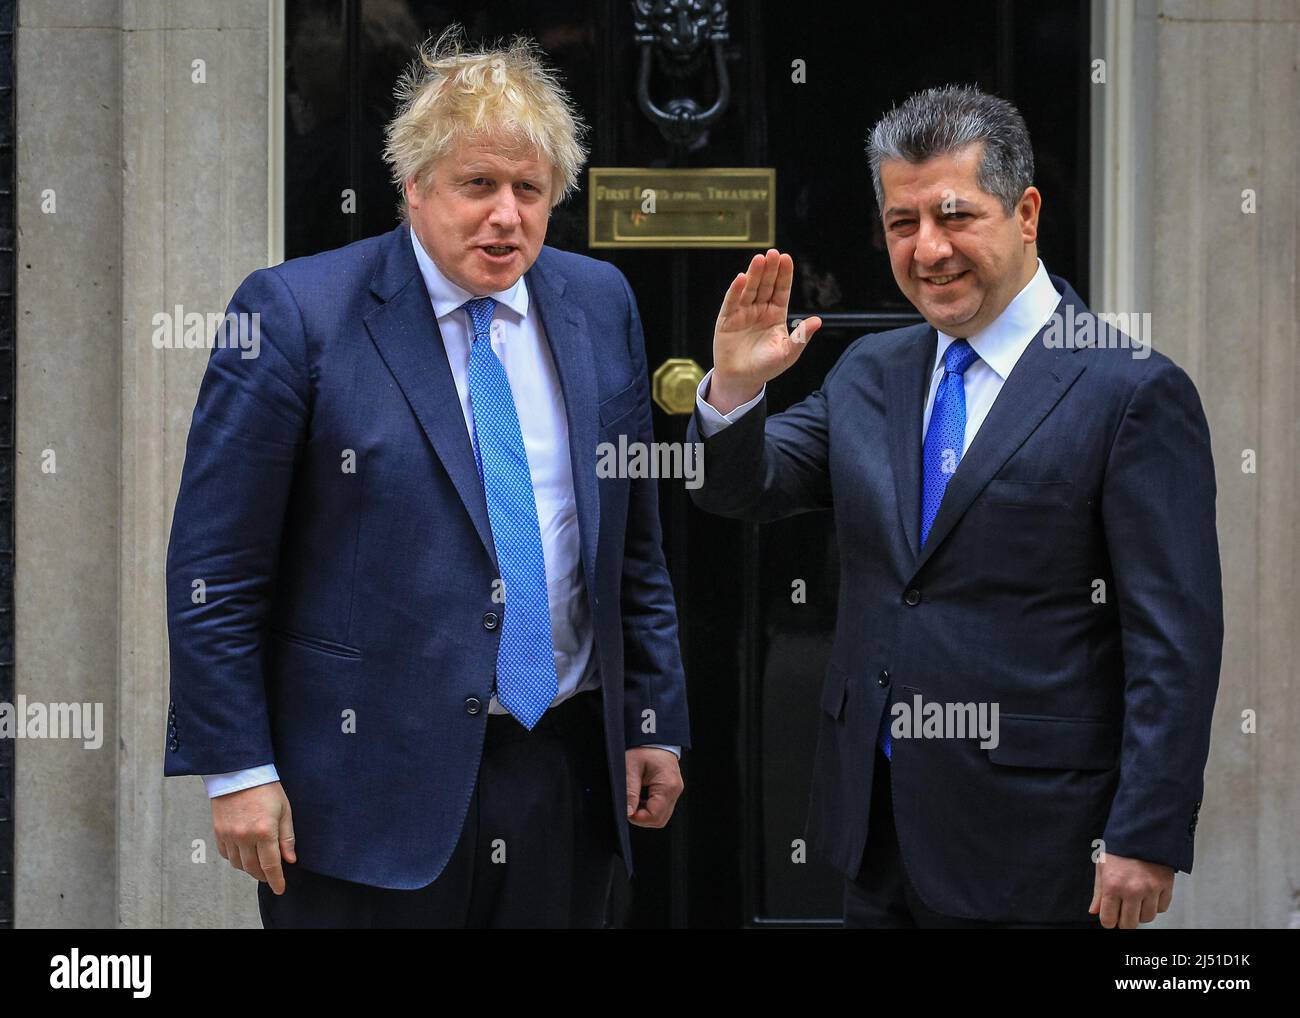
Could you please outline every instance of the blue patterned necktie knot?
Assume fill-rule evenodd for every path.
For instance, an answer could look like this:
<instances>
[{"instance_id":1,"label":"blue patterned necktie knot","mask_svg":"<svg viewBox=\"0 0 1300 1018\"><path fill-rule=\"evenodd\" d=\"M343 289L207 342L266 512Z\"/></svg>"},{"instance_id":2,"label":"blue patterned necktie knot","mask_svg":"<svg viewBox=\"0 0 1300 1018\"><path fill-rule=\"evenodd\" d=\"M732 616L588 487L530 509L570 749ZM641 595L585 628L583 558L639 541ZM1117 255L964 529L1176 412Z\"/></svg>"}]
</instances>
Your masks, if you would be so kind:
<instances>
[{"instance_id":1,"label":"blue patterned necktie knot","mask_svg":"<svg viewBox=\"0 0 1300 1018\"><path fill-rule=\"evenodd\" d=\"M945 353L945 373L962 375L979 356L966 339L956 339L948 348Z\"/></svg>"},{"instance_id":2,"label":"blue patterned necktie knot","mask_svg":"<svg viewBox=\"0 0 1300 1018\"><path fill-rule=\"evenodd\" d=\"M491 326L497 301L486 297L465 302L475 332L469 363L469 386L476 458L483 483L497 561L506 596L497 661L496 686L498 701L530 731L555 699L558 689L542 543L532 480L518 416L506 371L491 346Z\"/></svg>"},{"instance_id":3,"label":"blue patterned necktie knot","mask_svg":"<svg viewBox=\"0 0 1300 1018\"><path fill-rule=\"evenodd\" d=\"M490 327L494 317L496 302L494 298L488 297L478 297L468 301L462 306L470 313L475 339L490 336Z\"/></svg>"}]
</instances>

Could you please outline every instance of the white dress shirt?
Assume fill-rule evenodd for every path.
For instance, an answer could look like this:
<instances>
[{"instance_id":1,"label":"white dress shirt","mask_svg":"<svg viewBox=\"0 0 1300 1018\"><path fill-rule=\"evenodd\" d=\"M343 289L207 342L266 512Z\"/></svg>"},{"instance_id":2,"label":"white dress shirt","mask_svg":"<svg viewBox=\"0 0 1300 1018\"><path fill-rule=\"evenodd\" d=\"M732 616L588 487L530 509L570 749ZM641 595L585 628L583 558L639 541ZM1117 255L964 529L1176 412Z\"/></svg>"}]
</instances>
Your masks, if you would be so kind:
<instances>
[{"instance_id":1,"label":"white dress shirt","mask_svg":"<svg viewBox=\"0 0 1300 1018\"><path fill-rule=\"evenodd\" d=\"M1061 300L1040 258L1035 274L994 321L967 340L978 356L963 375L966 410L966 425L962 455L978 431L1012 369L1039 330L1047 323ZM707 438L739 419L763 398L765 388L753 399L724 415L706 402L713 369L701 381L696 394L702 435ZM922 437L928 427L935 397L944 373L944 354L955 338L936 329L937 337L934 364L923 412Z\"/></svg>"},{"instance_id":2,"label":"white dress shirt","mask_svg":"<svg viewBox=\"0 0 1300 1018\"><path fill-rule=\"evenodd\" d=\"M567 415L561 387L537 307L531 300L523 275L509 290L488 294L497 301L490 338L493 351L503 365L516 406L536 502L545 568L558 689L553 707L579 690L597 689L599 681L593 649L593 632L581 559L577 510L571 463ZM476 297L446 278L425 251L412 229L409 235L433 306L471 442L474 434L469 385L469 359L474 338L472 324L463 304ZM488 713L508 713L493 694Z\"/></svg>"},{"instance_id":3,"label":"white dress shirt","mask_svg":"<svg viewBox=\"0 0 1300 1018\"><path fill-rule=\"evenodd\" d=\"M580 553L580 537L570 455L568 421L561 386L537 307L531 298L523 275L509 290L488 294L497 301L489 341L504 369L514 398L533 485L543 552L558 689L552 708L578 692L597 689L601 682L594 650L593 629ZM423 248L412 228L409 236L429 294L471 441L474 433L469 386L469 358L474 337L472 324L464 304L475 297L445 277ZM210 798L279 779L273 764L203 778ZM493 693L488 713L508 714ZM656 746L680 756L680 747Z\"/></svg>"}]
</instances>

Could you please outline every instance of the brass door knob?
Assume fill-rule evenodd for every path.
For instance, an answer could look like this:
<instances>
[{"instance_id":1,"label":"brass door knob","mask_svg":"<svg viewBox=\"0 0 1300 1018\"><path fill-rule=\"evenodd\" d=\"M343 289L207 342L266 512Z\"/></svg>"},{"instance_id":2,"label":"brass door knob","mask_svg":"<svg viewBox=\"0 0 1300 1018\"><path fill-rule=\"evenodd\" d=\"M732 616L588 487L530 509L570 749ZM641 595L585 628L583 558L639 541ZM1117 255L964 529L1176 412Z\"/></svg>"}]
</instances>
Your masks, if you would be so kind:
<instances>
[{"instance_id":1,"label":"brass door knob","mask_svg":"<svg viewBox=\"0 0 1300 1018\"><path fill-rule=\"evenodd\" d=\"M696 392L705 373L698 363L688 358L669 358L658 367L652 377L652 395L654 402L668 414L684 415L692 413L695 407Z\"/></svg>"}]
</instances>

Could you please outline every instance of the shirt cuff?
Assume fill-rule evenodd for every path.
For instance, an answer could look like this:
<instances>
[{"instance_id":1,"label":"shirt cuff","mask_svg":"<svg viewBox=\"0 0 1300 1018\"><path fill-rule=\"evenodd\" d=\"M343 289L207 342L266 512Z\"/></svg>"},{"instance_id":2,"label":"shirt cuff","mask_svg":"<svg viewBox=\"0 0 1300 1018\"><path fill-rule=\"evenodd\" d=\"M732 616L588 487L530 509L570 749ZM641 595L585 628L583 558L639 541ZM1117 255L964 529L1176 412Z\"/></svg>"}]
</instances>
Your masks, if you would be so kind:
<instances>
[{"instance_id":1,"label":"shirt cuff","mask_svg":"<svg viewBox=\"0 0 1300 1018\"><path fill-rule=\"evenodd\" d=\"M212 798L264 784L279 781L278 773L272 763L216 775L207 775L203 776L208 795Z\"/></svg>"},{"instance_id":2,"label":"shirt cuff","mask_svg":"<svg viewBox=\"0 0 1300 1018\"><path fill-rule=\"evenodd\" d=\"M681 756L681 747L673 745L651 744L647 744L641 747L630 747L633 748L654 748L664 750L671 752L680 760Z\"/></svg>"},{"instance_id":3,"label":"shirt cuff","mask_svg":"<svg viewBox=\"0 0 1300 1018\"><path fill-rule=\"evenodd\" d=\"M705 395L708 391L714 369L711 368L702 379L697 391L696 406L700 416L700 430L703 437L707 438L719 432L743 416L763 399L766 389L765 385L753 399L737 407L727 414L722 414L705 400Z\"/></svg>"}]
</instances>

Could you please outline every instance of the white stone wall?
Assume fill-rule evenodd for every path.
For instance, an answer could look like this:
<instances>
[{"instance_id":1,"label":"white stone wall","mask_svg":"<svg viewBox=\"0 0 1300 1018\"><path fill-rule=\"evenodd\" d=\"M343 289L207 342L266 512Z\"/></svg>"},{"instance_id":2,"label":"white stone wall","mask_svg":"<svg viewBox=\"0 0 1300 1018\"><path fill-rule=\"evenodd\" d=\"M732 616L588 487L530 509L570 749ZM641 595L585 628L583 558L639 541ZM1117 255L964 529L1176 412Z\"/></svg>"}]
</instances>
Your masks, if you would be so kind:
<instances>
[{"instance_id":1,"label":"white stone wall","mask_svg":"<svg viewBox=\"0 0 1300 1018\"><path fill-rule=\"evenodd\" d=\"M1232 927L1300 925L1300 710L1297 659L1300 654L1300 396L1298 246L1300 231L1300 0L1162 0L1155 26L1152 175L1137 197L1151 204L1151 233L1141 245L1149 262L1155 346L1184 366L1198 386L1210 423L1218 484L1218 515L1225 609L1224 657L1193 875L1179 880L1169 925ZM1257 734L1242 733L1244 710L1256 711ZM1243 190L1254 190L1257 212L1243 213ZM1243 473L1243 452L1255 451L1256 473Z\"/></svg>"},{"instance_id":2,"label":"white stone wall","mask_svg":"<svg viewBox=\"0 0 1300 1018\"><path fill-rule=\"evenodd\" d=\"M19 326L17 522L17 690L31 700L102 701L110 735L98 751L70 741L27 741L18 746L16 778L16 917L18 926L258 926L253 882L221 859L211 841L210 813L199 777L162 779L167 696L164 560L188 427L208 351L154 349L152 316L163 310L221 311L243 276L267 262L268 3L264 0L212 3L201 0L86 0L80 3L21 3L17 33ZM41 193L54 188L56 213L41 212ZM55 450L55 473L40 471L44 449ZM206 847L207 865L191 862L196 838Z\"/></svg>"}]
</instances>

